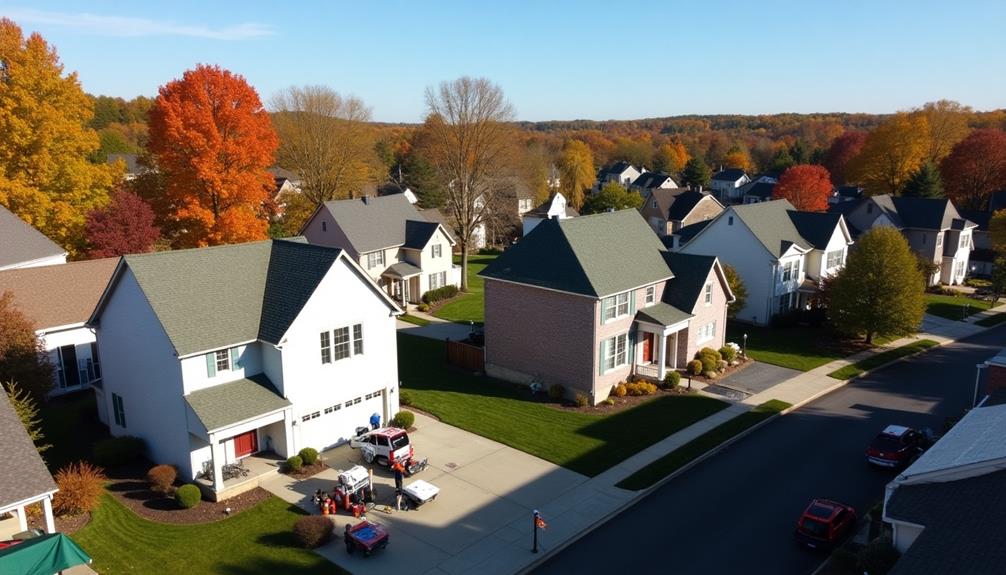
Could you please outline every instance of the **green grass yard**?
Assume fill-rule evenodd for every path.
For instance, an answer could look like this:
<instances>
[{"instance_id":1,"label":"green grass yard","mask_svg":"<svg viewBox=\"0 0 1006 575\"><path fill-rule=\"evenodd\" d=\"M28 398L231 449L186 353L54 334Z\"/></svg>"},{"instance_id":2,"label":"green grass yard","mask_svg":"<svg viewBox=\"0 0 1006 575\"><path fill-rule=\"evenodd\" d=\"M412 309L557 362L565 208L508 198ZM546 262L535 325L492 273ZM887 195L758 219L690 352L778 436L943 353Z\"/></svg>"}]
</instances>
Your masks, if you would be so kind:
<instances>
[{"instance_id":1,"label":"green grass yard","mask_svg":"<svg viewBox=\"0 0 1006 575\"><path fill-rule=\"evenodd\" d=\"M430 324L432 322L430 320L412 315L406 314L398 317L399 320L419 326L425 326Z\"/></svg>"},{"instance_id":2,"label":"green grass yard","mask_svg":"<svg viewBox=\"0 0 1006 575\"><path fill-rule=\"evenodd\" d=\"M498 256L492 255L470 255L468 261L468 291L461 294L435 311L434 316L450 321L464 323L475 322L480 324L484 322L484 279L476 275ZM460 265L460 257L455 257L455 264Z\"/></svg>"},{"instance_id":3,"label":"green grass yard","mask_svg":"<svg viewBox=\"0 0 1006 575\"><path fill-rule=\"evenodd\" d=\"M935 340L923 339L889 350L885 351L841 368L828 374L832 378L844 380L859 376L865 372L902 357L908 356L939 345Z\"/></svg>"},{"instance_id":4,"label":"green grass yard","mask_svg":"<svg viewBox=\"0 0 1006 575\"><path fill-rule=\"evenodd\" d=\"M399 373L404 393L409 396L414 406L439 418L446 423L500 442L588 476L594 476L667 436L726 407L727 403L711 398L695 395L665 395L632 408L601 415L564 410L530 400L524 392L513 385L467 374L446 366L443 342L399 333Z\"/></svg>"},{"instance_id":5,"label":"green grass yard","mask_svg":"<svg viewBox=\"0 0 1006 575\"><path fill-rule=\"evenodd\" d=\"M742 344L744 332L748 334L747 345L747 354L758 361L802 371L807 371L865 349L863 343L837 338L827 327L808 327L800 326L780 328L755 326L728 321L726 341Z\"/></svg>"},{"instance_id":6,"label":"green grass yard","mask_svg":"<svg viewBox=\"0 0 1006 575\"><path fill-rule=\"evenodd\" d=\"M190 525L172 525L153 522L139 517L106 493L92 517L90 523L71 537L94 559L93 569L104 575L163 573L211 573L235 575L286 573L348 573L313 552L298 547L292 535L292 524L304 514L300 509L274 497L233 517L213 523Z\"/></svg>"},{"instance_id":7,"label":"green grass yard","mask_svg":"<svg viewBox=\"0 0 1006 575\"><path fill-rule=\"evenodd\" d=\"M963 296L935 294L926 293L925 297L926 301L926 313L953 320L961 320L966 317L989 309L993 306L992 302Z\"/></svg>"}]
</instances>

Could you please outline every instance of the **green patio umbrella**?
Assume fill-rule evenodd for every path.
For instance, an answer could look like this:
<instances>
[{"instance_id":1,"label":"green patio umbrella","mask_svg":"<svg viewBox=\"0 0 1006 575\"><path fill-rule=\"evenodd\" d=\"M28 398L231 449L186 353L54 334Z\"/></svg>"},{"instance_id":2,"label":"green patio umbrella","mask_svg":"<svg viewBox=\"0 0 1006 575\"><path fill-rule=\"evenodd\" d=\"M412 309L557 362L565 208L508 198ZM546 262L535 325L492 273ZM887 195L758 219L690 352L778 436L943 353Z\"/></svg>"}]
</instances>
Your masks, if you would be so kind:
<instances>
[{"instance_id":1,"label":"green patio umbrella","mask_svg":"<svg viewBox=\"0 0 1006 575\"><path fill-rule=\"evenodd\" d=\"M0 551L0 573L7 575L52 575L73 566L90 563L91 559L82 549L67 536L61 533L54 533L26 540L21 543Z\"/></svg>"}]
</instances>

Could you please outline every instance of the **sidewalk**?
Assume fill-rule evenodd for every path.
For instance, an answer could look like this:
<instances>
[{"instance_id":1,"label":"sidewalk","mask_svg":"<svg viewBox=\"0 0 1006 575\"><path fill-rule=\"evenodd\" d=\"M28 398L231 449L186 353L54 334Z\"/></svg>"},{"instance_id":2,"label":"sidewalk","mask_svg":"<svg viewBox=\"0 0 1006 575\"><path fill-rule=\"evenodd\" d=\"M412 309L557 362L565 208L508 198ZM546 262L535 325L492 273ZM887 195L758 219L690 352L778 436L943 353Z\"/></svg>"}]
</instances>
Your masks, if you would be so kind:
<instances>
[{"instance_id":1,"label":"sidewalk","mask_svg":"<svg viewBox=\"0 0 1006 575\"><path fill-rule=\"evenodd\" d=\"M420 326L399 320L396 321L397 329L407 334L441 340L447 339L456 340L465 340L471 332L471 326L466 324L452 322L415 310L410 310L408 315L430 321L429 325Z\"/></svg>"}]
</instances>

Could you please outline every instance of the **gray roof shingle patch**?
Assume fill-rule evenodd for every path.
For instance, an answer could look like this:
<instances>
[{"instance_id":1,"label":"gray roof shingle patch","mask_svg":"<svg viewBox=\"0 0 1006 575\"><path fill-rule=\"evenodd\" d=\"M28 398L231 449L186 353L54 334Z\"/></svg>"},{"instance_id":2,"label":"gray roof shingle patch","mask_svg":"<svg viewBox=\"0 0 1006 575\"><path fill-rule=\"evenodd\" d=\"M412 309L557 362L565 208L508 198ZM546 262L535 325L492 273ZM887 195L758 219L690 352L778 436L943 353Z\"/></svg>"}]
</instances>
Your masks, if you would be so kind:
<instances>
[{"instance_id":1,"label":"gray roof shingle patch","mask_svg":"<svg viewBox=\"0 0 1006 575\"><path fill-rule=\"evenodd\" d=\"M338 226L342 229L350 243L353 251L361 254L385 248L400 246L406 243L406 222L410 220L421 221L426 220L402 193L385 196L325 202L325 206Z\"/></svg>"},{"instance_id":2,"label":"gray roof shingle patch","mask_svg":"<svg viewBox=\"0 0 1006 575\"><path fill-rule=\"evenodd\" d=\"M735 168L729 168L716 172L712 177L713 180L735 182L745 176L747 175L743 169Z\"/></svg>"},{"instance_id":3,"label":"gray roof shingle patch","mask_svg":"<svg viewBox=\"0 0 1006 575\"><path fill-rule=\"evenodd\" d=\"M0 438L3 438L3 447L0 451L0 507L56 491L57 487L54 481L4 391L0 389Z\"/></svg>"},{"instance_id":4,"label":"gray roof shingle patch","mask_svg":"<svg viewBox=\"0 0 1006 575\"><path fill-rule=\"evenodd\" d=\"M707 280L716 260L715 256L693 255L676 252L667 252L662 255L674 275L674 279L666 288L662 299L675 307L685 310L691 310L701 295Z\"/></svg>"},{"instance_id":5,"label":"gray roof shingle patch","mask_svg":"<svg viewBox=\"0 0 1006 575\"><path fill-rule=\"evenodd\" d=\"M414 220L407 220L405 223L405 239L403 247L417 250L421 250L425 247L436 232L440 225L439 223L426 221Z\"/></svg>"},{"instance_id":6,"label":"gray roof shingle patch","mask_svg":"<svg viewBox=\"0 0 1006 575\"><path fill-rule=\"evenodd\" d=\"M0 204L0 268L12 267L18 264L63 255L68 252Z\"/></svg>"},{"instance_id":7,"label":"gray roof shingle patch","mask_svg":"<svg viewBox=\"0 0 1006 575\"><path fill-rule=\"evenodd\" d=\"M214 386L190 393L184 397L205 428L209 432L290 407L292 403L280 395L265 374L262 374L220 385Z\"/></svg>"},{"instance_id":8,"label":"gray roof shingle patch","mask_svg":"<svg viewBox=\"0 0 1006 575\"><path fill-rule=\"evenodd\" d=\"M707 220L684 226L672 234L678 236L680 245L683 245L687 243L710 224L712 220Z\"/></svg>"},{"instance_id":9,"label":"gray roof shingle patch","mask_svg":"<svg viewBox=\"0 0 1006 575\"><path fill-rule=\"evenodd\" d=\"M406 278L421 274L423 270L407 262L398 262L390 266L384 271L382 275L388 275L400 278Z\"/></svg>"},{"instance_id":10,"label":"gray roof shingle patch","mask_svg":"<svg viewBox=\"0 0 1006 575\"><path fill-rule=\"evenodd\" d=\"M740 187L740 193L744 196L756 197L763 201L767 201L771 199L776 185L775 183L760 181L752 181Z\"/></svg>"},{"instance_id":11,"label":"gray roof shingle patch","mask_svg":"<svg viewBox=\"0 0 1006 575\"><path fill-rule=\"evenodd\" d=\"M673 276L662 257L663 245L637 210L632 209L562 220L545 220L516 245L506 251L479 273L484 277L510 281L595 297L604 297L646 284L668 279Z\"/></svg>"},{"instance_id":12,"label":"gray roof shingle patch","mask_svg":"<svg viewBox=\"0 0 1006 575\"><path fill-rule=\"evenodd\" d=\"M904 225L911 228L934 229L948 229L952 227L954 219L960 219L960 216L950 200L933 198L895 197L893 203Z\"/></svg>"},{"instance_id":13,"label":"gray roof shingle patch","mask_svg":"<svg viewBox=\"0 0 1006 575\"><path fill-rule=\"evenodd\" d=\"M797 211L790 211L789 215L799 234L815 248L821 250L826 248L832 236L842 217L840 214Z\"/></svg>"},{"instance_id":14,"label":"gray roof shingle patch","mask_svg":"<svg viewBox=\"0 0 1006 575\"><path fill-rule=\"evenodd\" d=\"M633 165L626 161L619 161L609 166L601 169L598 174L598 179L602 179L607 175L615 176L619 175L623 172L630 168L635 169Z\"/></svg>"},{"instance_id":15,"label":"gray roof shingle patch","mask_svg":"<svg viewBox=\"0 0 1006 575\"><path fill-rule=\"evenodd\" d=\"M663 184L669 180L673 183L673 180L670 175L662 172L645 172L633 181L631 185L635 187L646 189L655 189L660 188Z\"/></svg>"},{"instance_id":16,"label":"gray roof shingle patch","mask_svg":"<svg viewBox=\"0 0 1006 575\"><path fill-rule=\"evenodd\" d=\"M712 197L699 191L689 190L680 193L674 196L671 204L667 212L667 219L680 221L685 219L698 204L700 202L707 197Z\"/></svg>"},{"instance_id":17,"label":"gray roof shingle patch","mask_svg":"<svg viewBox=\"0 0 1006 575\"><path fill-rule=\"evenodd\" d=\"M341 250L320 246L282 241L273 241L268 264L257 338L270 343L278 344L336 260Z\"/></svg>"},{"instance_id":18,"label":"gray roof shingle patch","mask_svg":"<svg viewBox=\"0 0 1006 575\"><path fill-rule=\"evenodd\" d=\"M693 315L682 310L668 303L661 302L651 306L638 310L636 314L636 319L649 323L664 326L668 326L676 324L691 318Z\"/></svg>"},{"instance_id":19,"label":"gray roof shingle patch","mask_svg":"<svg viewBox=\"0 0 1006 575\"><path fill-rule=\"evenodd\" d=\"M767 202L733 206L733 211L748 227L755 236L768 250L775 258L781 257L790 246L795 245L803 249L811 249L813 246L801 236L789 215L795 209L788 200L775 200Z\"/></svg>"}]
</instances>

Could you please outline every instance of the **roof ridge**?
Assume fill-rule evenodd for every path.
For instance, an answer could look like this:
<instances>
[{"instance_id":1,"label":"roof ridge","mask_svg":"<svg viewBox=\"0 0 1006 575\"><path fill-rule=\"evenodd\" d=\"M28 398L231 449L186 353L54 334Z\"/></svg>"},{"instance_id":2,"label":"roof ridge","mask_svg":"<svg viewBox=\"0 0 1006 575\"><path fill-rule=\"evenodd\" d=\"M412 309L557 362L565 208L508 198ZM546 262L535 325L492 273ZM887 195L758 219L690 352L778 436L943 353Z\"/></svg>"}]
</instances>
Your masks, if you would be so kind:
<instances>
[{"instance_id":1,"label":"roof ridge","mask_svg":"<svg viewBox=\"0 0 1006 575\"><path fill-rule=\"evenodd\" d=\"M138 258L145 258L169 254L177 254L198 251L216 250L226 248L232 248L242 246L248 246L278 241L286 241L282 238L268 238L268 239L229 244L222 244L211 246L198 247L175 249L132 254L125 254L121 257L133 259ZM298 243L296 242L287 242L290 243Z\"/></svg>"}]
</instances>

